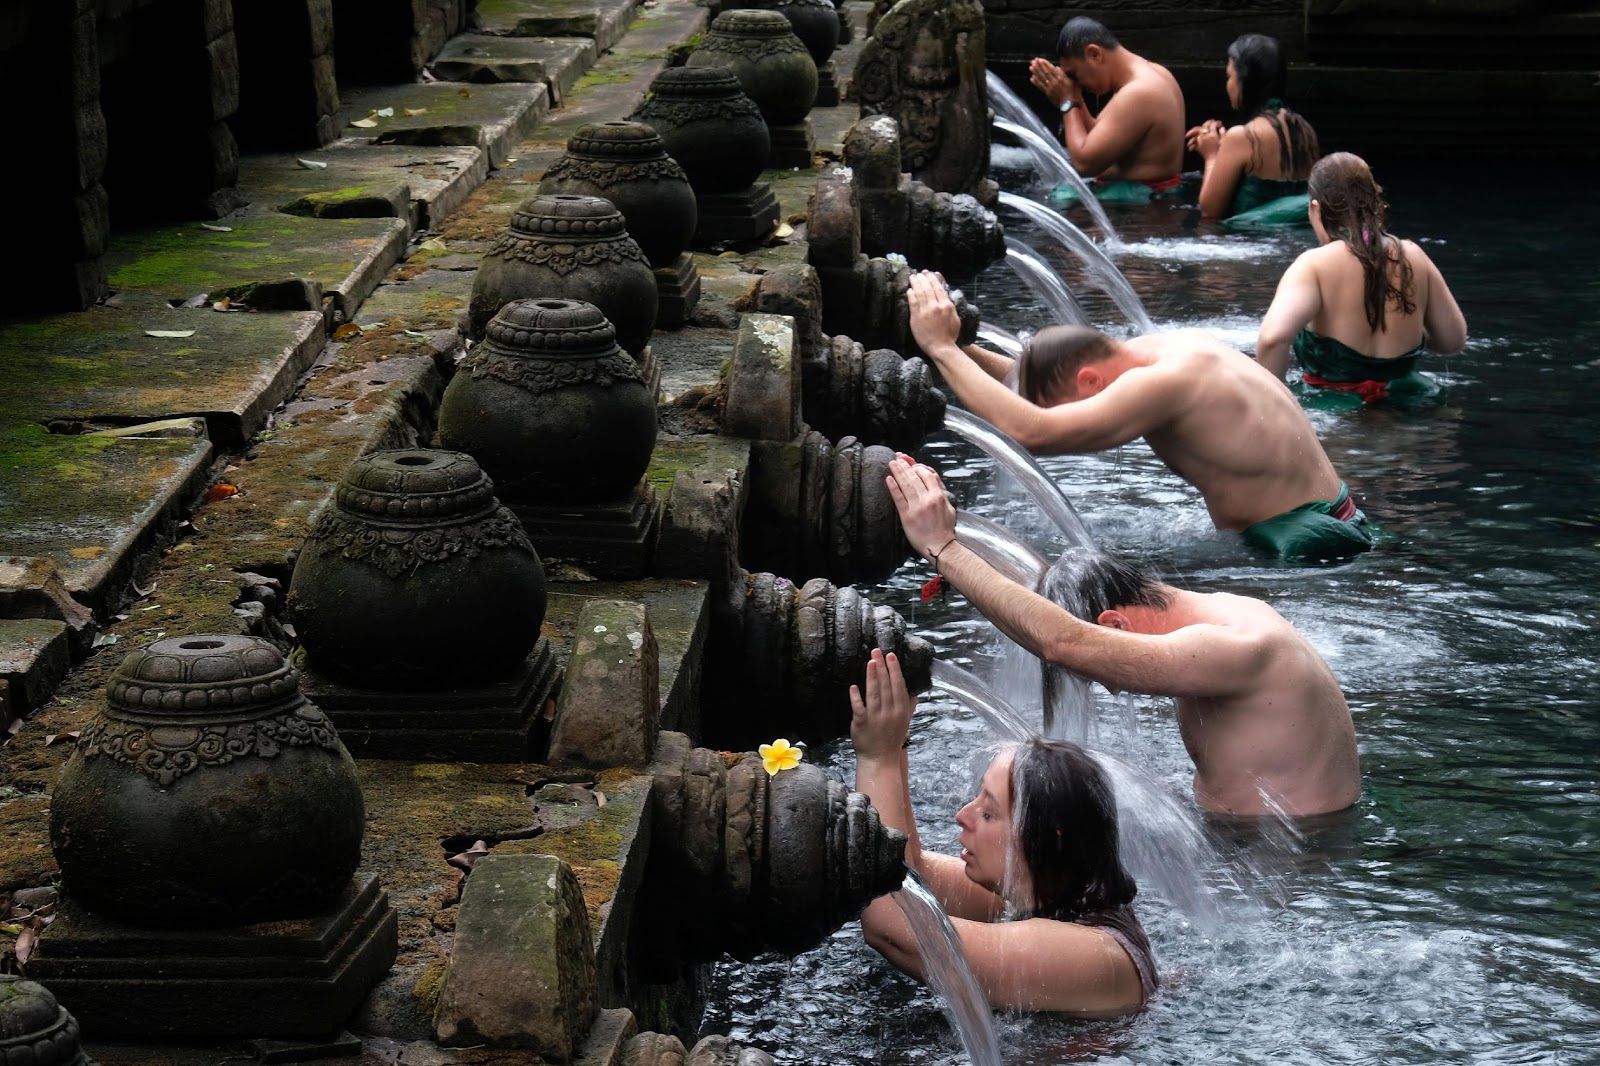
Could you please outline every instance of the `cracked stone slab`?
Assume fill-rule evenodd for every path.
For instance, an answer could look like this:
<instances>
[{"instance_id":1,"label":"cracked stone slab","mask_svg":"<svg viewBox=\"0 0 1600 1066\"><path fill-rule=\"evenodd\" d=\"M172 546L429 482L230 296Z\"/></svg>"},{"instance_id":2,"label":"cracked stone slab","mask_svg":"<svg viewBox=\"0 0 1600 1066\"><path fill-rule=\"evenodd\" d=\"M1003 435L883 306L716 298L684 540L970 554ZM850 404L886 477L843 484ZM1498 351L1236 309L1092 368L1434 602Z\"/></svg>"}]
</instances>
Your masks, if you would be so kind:
<instances>
[{"instance_id":1,"label":"cracked stone slab","mask_svg":"<svg viewBox=\"0 0 1600 1066\"><path fill-rule=\"evenodd\" d=\"M515 83L468 86L450 82L434 82L341 91L344 105L341 116L343 135L379 145L400 144L419 146L473 146L487 154L491 167L499 167L515 154L515 148L550 110L550 94L546 84ZM356 121L375 121L372 127L353 127ZM378 115L379 111L392 111L391 115Z\"/></svg>"},{"instance_id":2,"label":"cracked stone slab","mask_svg":"<svg viewBox=\"0 0 1600 1066\"><path fill-rule=\"evenodd\" d=\"M51 619L0 619L0 676L8 684L12 713L26 715L46 701L65 675L71 663L69 631L65 623Z\"/></svg>"},{"instance_id":3,"label":"cracked stone slab","mask_svg":"<svg viewBox=\"0 0 1600 1066\"><path fill-rule=\"evenodd\" d=\"M53 561L68 591L81 602L103 612L126 600L126 589L208 482L212 445L207 437L171 438L52 434L41 426L23 424L0 431L0 555L43 556Z\"/></svg>"},{"instance_id":4,"label":"cracked stone slab","mask_svg":"<svg viewBox=\"0 0 1600 1066\"><path fill-rule=\"evenodd\" d=\"M229 216L211 228L196 222L117 234L106 255L111 287L121 296L136 294L180 303L204 292L214 300L226 294L259 310L324 310L324 300L347 318L402 255L408 235L408 224L396 218L310 218L251 208L247 213Z\"/></svg>"},{"instance_id":5,"label":"cracked stone slab","mask_svg":"<svg viewBox=\"0 0 1600 1066\"><path fill-rule=\"evenodd\" d=\"M534 37L591 37L600 51L608 50L618 43L627 31L629 23L641 0L479 0L476 10L480 26L484 33L494 35Z\"/></svg>"},{"instance_id":6,"label":"cracked stone slab","mask_svg":"<svg viewBox=\"0 0 1600 1066\"><path fill-rule=\"evenodd\" d=\"M475 276L473 269L425 269L411 277L387 281L376 290L361 309L361 320L368 321L399 322L412 329L440 329L453 328L468 306Z\"/></svg>"},{"instance_id":7,"label":"cracked stone slab","mask_svg":"<svg viewBox=\"0 0 1600 1066\"><path fill-rule=\"evenodd\" d=\"M310 312L221 313L207 309L179 309L157 306L96 307L86 311L0 326L0 349L8 354L0 365L0 415L41 426L59 421L122 424L145 423L182 416L203 418L212 439L229 448L242 445L263 426L269 413L290 394L299 376L312 364L323 343L323 316ZM167 431L145 427L140 434L151 437ZM153 332L188 336L149 336Z\"/></svg>"},{"instance_id":8,"label":"cracked stone slab","mask_svg":"<svg viewBox=\"0 0 1600 1066\"><path fill-rule=\"evenodd\" d=\"M580 78L596 61L598 53L595 41L587 37L498 36L489 34L463 34L449 40L429 67L438 78L448 81L479 83L527 82L544 84L549 88L553 103L559 104Z\"/></svg>"},{"instance_id":9,"label":"cracked stone slab","mask_svg":"<svg viewBox=\"0 0 1600 1066\"><path fill-rule=\"evenodd\" d=\"M323 218L394 217L406 220L411 227L427 229L456 210L487 176L489 163L483 152L473 147L435 147L404 145L373 145L364 140L346 139L320 149L296 154L251 155L241 158L238 185L240 193L255 204L289 214ZM308 169L301 160L327 165Z\"/></svg>"}]
</instances>

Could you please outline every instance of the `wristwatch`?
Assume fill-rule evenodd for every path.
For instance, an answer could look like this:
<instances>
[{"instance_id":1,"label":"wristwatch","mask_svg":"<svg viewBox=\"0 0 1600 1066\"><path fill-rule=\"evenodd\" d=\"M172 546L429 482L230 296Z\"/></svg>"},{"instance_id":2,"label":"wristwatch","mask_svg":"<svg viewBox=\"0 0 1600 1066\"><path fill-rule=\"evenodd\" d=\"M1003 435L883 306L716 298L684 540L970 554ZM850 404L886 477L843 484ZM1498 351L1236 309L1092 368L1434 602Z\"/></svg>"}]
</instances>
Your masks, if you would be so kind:
<instances>
[{"instance_id":1,"label":"wristwatch","mask_svg":"<svg viewBox=\"0 0 1600 1066\"><path fill-rule=\"evenodd\" d=\"M1065 115L1078 105L1076 100L1068 99L1059 106L1060 113Z\"/></svg>"}]
</instances>

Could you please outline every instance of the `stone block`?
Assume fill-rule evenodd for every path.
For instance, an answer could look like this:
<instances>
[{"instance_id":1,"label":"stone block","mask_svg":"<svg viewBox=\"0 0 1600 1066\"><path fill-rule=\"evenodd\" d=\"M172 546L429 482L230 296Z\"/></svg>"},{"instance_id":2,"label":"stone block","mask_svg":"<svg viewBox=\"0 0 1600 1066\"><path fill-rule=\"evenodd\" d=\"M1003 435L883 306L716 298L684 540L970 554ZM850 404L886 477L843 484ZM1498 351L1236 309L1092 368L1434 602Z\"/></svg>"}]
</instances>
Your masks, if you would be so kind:
<instances>
[{"instance_id":1,"label":"stone block","mask_svg":"<svg viewBox=\"0 0 1600 1066\"><path fill-rule=\"evenodd\" d=\"M344 135L363 137L375 144L404 144L426 146L472 146L484 151L496 168L515 155L517 145L530 137L539 121L550 111L550 96L546 86L517 84L464 87L454 83L438 82L355 90L344 94ZM378 124L368 128L349 126L353 122L370 119ZM368 112L391 109L393 114L379 117Z\"/></svg>"},{"instance_id":2,"label":"stone block","mask_svg":"<svg viewBox=\"0 0 1600 1066\"><path fill-rule=\"evenodd\" d=\"M771 234L782 218L779 204L770 186L764 183L757 183L740 192L724 194L696 194L698 217L697 228L691 246L702 249L731 244L741 245L761 240Z\"/></svg>"},{"instance_id":3,"label":"stone block","mask_svg":"<svg viewBox=\"0 0 1600 1066\"><path fill-rule=\"evenodd\" d=\"M449 81L480 83L520 82L545 84L549 88L553 103L559 104L566 94L595 62L598 54L592 38L509 37L484 34L465 34L451 39L429 67L437 77Z\"/></svg>"},{"instance_id":4,"label":"stone block","mask_svg":"<svg viewBox=\"0 0 1600 1066\"><path fill-rule=\"evenodd\" d=\"M660 724L659 653L647 606L641 603L592 599L581 611L574 632L574 641L558 701L550 740L549 759L553 763L574 762L599 767L646 766L654 755Z\"/></svg>"},{"instance_id":5,"label":"stone block","mask_svg":"<svg viewBox=\"0 0 1600 1066\"><path fill-rule=\"evenodd\" d=\"M65 675L71 663L70 634L66 624L58 620L37 618L21 619L0 618L0 675L8 684L12 715L25 716L47 701Z\"/></svg>"},{"instance_id":6,"label":"stone block","mask_svg":"<svg viewBox=\"0 0 1600 1066\"><path fill-rule=\"evenodd\" d=\"M591 37L600 51L609 50L621 40L641 0L502 0L479 0L476 10L480 26L485 33L509 36L540 37Z\"/></svg>"},{"instance_id":7,"label":"stone block","mask_svg":"<svg viewBox=\"0 0 1600 1066\"><path fill-rule=\"evenodd\" d=\"M345 141L311 152L249 156L242 162L239 188L252 202L271 205L283 213L321 218L397 217L418 228L430 228L456 209L488 175L488 160L481 150L470 147L422 147L406 145L379 146ZM328 164L325 168L308 169L299 163L300 158Z\"/></svg>"},{"instance_id":8,"label":"stone block","mask_svg":"<svg viewBox=\"0 0 1600 1066\"><path fill-rule=\"evenodd\" d=\"M771 141L771 150L766 164L769 169L780 169L795 168L808 171L813 165L817 142L811 120L804 119L795 124L770 127Z\"/></svg>"},{"instance_id":9,"label":"stone block","mask_svg":"<svg viewBox=\"0 0 1600 1066\"><path fill-rule=\"evenodd\" d=\"M477 861L468 879L457 916L455 938L448 972L435 1014L436 1036L444 1045L528 1048L557 1063L571 1060L596 1014L596 972L590 926L581 889L568 864L551 855L489 855Z\"/></svg>"},{"instance_id":10,"label":"stone block","mask_svg":"<svg viewBox=\"0 0 1600 1066\"><path fill-rule=\"evenodd\" d=\"M637 1032L637 1024L632 1011L625 1008L612 1008L600 1012L574 1061L574 1066L622 1066L627 1048Z\"/></svg>"},{"instance_id":11,"label":"stone block","mask_svg":"<svg viewBox=\"0 0 1600 1066\"><path fill-rule=\"evenodd\" d=\"M304 0L307 16L309 55L314 56L331 55L335 41L335 26L333 8L333 0Z\"/></svg>"},{"instance_id":12,"label":"stone block","mask_svg":"<svg viewBox=\"0 0 1600 1066\"><path fill-rule=\"evenodd\" d=\"M794 319L784 315L750 314L742 317L740 329L728 375L727 402L723 418L723 433L755 440L790 440L799 432L801 384Z\"/></svg>"},{"instance_id":13,"label":"stone block","mask_svg":"<svg viewBox=\"0 0 1600 1066\"><path fill-rule=\"evenodd\" d=\"M847 167L825 167L817 180L808 211L807 234L809 262L821 268L851 269L861 254L861 220L853 183L853 174Z\"/></svg>"},{"instance_id":14,"label":"stone block","mask_svg":"<svg viewBox=\"0 0 1600 1066\"><path fill-rule=\"evenodd\" d=\"M737 573L740 522L748 494L743 469L700 468L678 471L674 480L659 544L656 571L659 575L702 578L710 582L719 601Z\"/></svg>"},{"instance_id":15,"label":"stone block","mask_svg":"<svg viewBox=\"0 0 1600 1066\"><path fill-rule=\"evenodd\" d=\"M643 479L633 491L617 500L593 504L557 504L541 505L513 502L509 504L547 565L554 560L571 561L596 576L630 578L647 574L654 553L661 512L660 503L653 485Z\"/></svg>"},{"instance_id":16,"label":"stone block","mask_svg":"<svg viewBox=\"0 0 1600 1066\"><path fill-rule=\"evenodd\" d=\"M66 624L79 654L87 653L86 645L96 629L91 611L72 597L52 561L43 557L0 556L0 617L14 619L52 619Z\"/></svg>"},{"instance_id":17,"label":"stone block","mask_svg":"<svg viewBox=\"0 0 1600 1066\"><path fill-rule=\"evenodd\" d=\"M762 276L756 292L755 309L766 314L789 316L794 319L795 339L800 358L805 361L814 357L822 339L822 292L819 276L815 268L805 263L789 263L770 269Z\"/></svg>"},{"instance_id":18,"label":"stone block","mask_svg":"<svg viewBox=\"0 0 1600 1066\"><path fill-rule=\"evenodd\" d=\"M234 35L230 32L209 43L206 47L207 57L207 81L210 92L210 106L207 118L215 123L224 120L237 113L240 100L240 73L238 49Z\"/></svg>"}]
</instances>

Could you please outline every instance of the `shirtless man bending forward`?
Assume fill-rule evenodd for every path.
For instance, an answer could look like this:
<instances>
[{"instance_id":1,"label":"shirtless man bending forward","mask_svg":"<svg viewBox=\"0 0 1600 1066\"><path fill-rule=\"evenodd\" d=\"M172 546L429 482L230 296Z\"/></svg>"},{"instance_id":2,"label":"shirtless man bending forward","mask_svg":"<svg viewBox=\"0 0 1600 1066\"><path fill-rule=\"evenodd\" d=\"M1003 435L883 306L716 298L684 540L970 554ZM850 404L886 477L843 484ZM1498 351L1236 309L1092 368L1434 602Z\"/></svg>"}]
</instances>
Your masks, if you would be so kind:
<instances>
[{"instance_id":1,"label":"shirtless man bending forward","mask_svg":"<svg viewBox=\"0 0 1600 1066\"><path fill-rule=\"evenodd\" d=\"M1104 451L1142 437L1167 466L1201 492L1216 528L1241 532L1248 544L1295 564L1337 561L1362 553L1374 545L1367 523L1326 455L1303 409L1284 384L1270 371L1201 330L1184 330L1119 341L1086 327L1050 327L1033 336L1019 361L1017 393L1001 383L1013 369L1013 360L973 345L957 346L958 317L942 280L936 274L915 274L908 296L913 334L963 404L1039 456Z\"/></svg>"},{"instance_id":2,"label":"shirtless man bending forward","mask_svg":"<svg viewBox=\"0 0 1600 1066\"><path fill-rule=\"evenodd\" d=\"M1098 195L1107 196L1114 182L1135 183L1148 187L1150 195L1170 192L1179 186L1186 131L1184 98L1178 83L1167 69L1127 50L1105 26L1092 18L1076 17L1065 24L1058 37L1058 63L1035 57L1030 66L1030 80L1062 113L1063 141L1079 173L1099 178ZM1082 98L1085 91L1101 96L1115 95L1091 118Z\"/></svg>"},{"instance_id":3,"label":"shirtless man bending forward","mask_svg":"<svg viewBox=\"0 0 1600 1066\"><path fill-rule=\"evenodd\" d=\"M1269 605L1240 595L1195 593L1154 582L1135 569L1102 555L1089 559L1078 578L1080 601L1088 605L1084 620L996 572L955 537L956 515L936 472L903 456L890 464L889 486L909 542L994 625L1033 653L1114 690L1176 697L1180 730L1195 767L1195 801L1208 810L1237 817L1283 813L1297 818L1343 810L1360 798L1360 774L1353 722L1340 686L1324 660L1302 635Z\"/></svg>"}]
</instances>

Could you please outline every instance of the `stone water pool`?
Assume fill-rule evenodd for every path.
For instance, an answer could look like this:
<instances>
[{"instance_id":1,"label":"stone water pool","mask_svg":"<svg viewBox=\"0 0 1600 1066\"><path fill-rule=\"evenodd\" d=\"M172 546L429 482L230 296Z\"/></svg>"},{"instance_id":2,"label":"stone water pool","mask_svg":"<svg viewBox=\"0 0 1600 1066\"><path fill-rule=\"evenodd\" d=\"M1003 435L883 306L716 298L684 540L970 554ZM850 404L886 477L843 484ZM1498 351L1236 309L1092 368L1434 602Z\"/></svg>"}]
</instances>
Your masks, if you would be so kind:
<instances>
[{"instance_id":1,"label":"stone water pool","mask_svg":"<svg viewBox=\"0 0 1600 1066\"><path fill-rule=\"evenodd\" d=\"M1313 412L1313 421L1359 502L1387 533L1381 549L1336 569L1265 567L1232 536L1213 532L1198 496L1141 446L1045 463L1108 549L1140 559L1180 586L1262 596L1309 635L1344 683L1360 737L1366 791L1351 816L1297 840L1283 832L1221 841L1224 858L1197 872L1221 899L1214 918L1190 917L1147 891L1138 903L1161 963L1164 988L1146 1013L1127 1021L1082 1024L1029 1015L999 1020L1006 1063L1600 1063L1600 507L1596 461L1600 453L1600 197L1589 183L1540 182L1540 196L1512 200L1498 180L1436 178L1382 168L1396 233L1424 240L1464 306L1472 336L1466 352L1426 366L1449 386L1444 405L1424 412ZM959 1063L966 1060L934 997L878 959L852 925L806 956L719 966L706 1025L796 1063ZM1247 351L1283 268L1311 237L1231 237L1197 226L1192 208L1113 208L1125 245L1115 256L1160 328L1205 325ZM947 699L925 698L913 727L912 785L926 846L951 848L954 811L969 795L973 754L989 741L977 717ZM942 657L992 680L1001 672L1000 637L957 596L921 606L917 591L930 572L913 562L870 593L912 619ZM1029 504L998 483L990 461L943 433L920 452L944 471L961 506L1003 523L1052 558L1061 547ZM1115 708L1102 692L1102 747L1151 768L1188 805L1188 764L1165 700L1140 702L1136 735L1114 727ZM966 286L989 320L1017 330L1049 324L1031 296L1000 263ZM1052 255L1098 325L1121 327L1114 309L1085 284L1080 269L1013 216L1007 230ZM811 757L853 781L853 755L847 741L811 751ZM1025 172L996 167L1003 185L1024 192Z\"/></svg>"}]
</instances>

